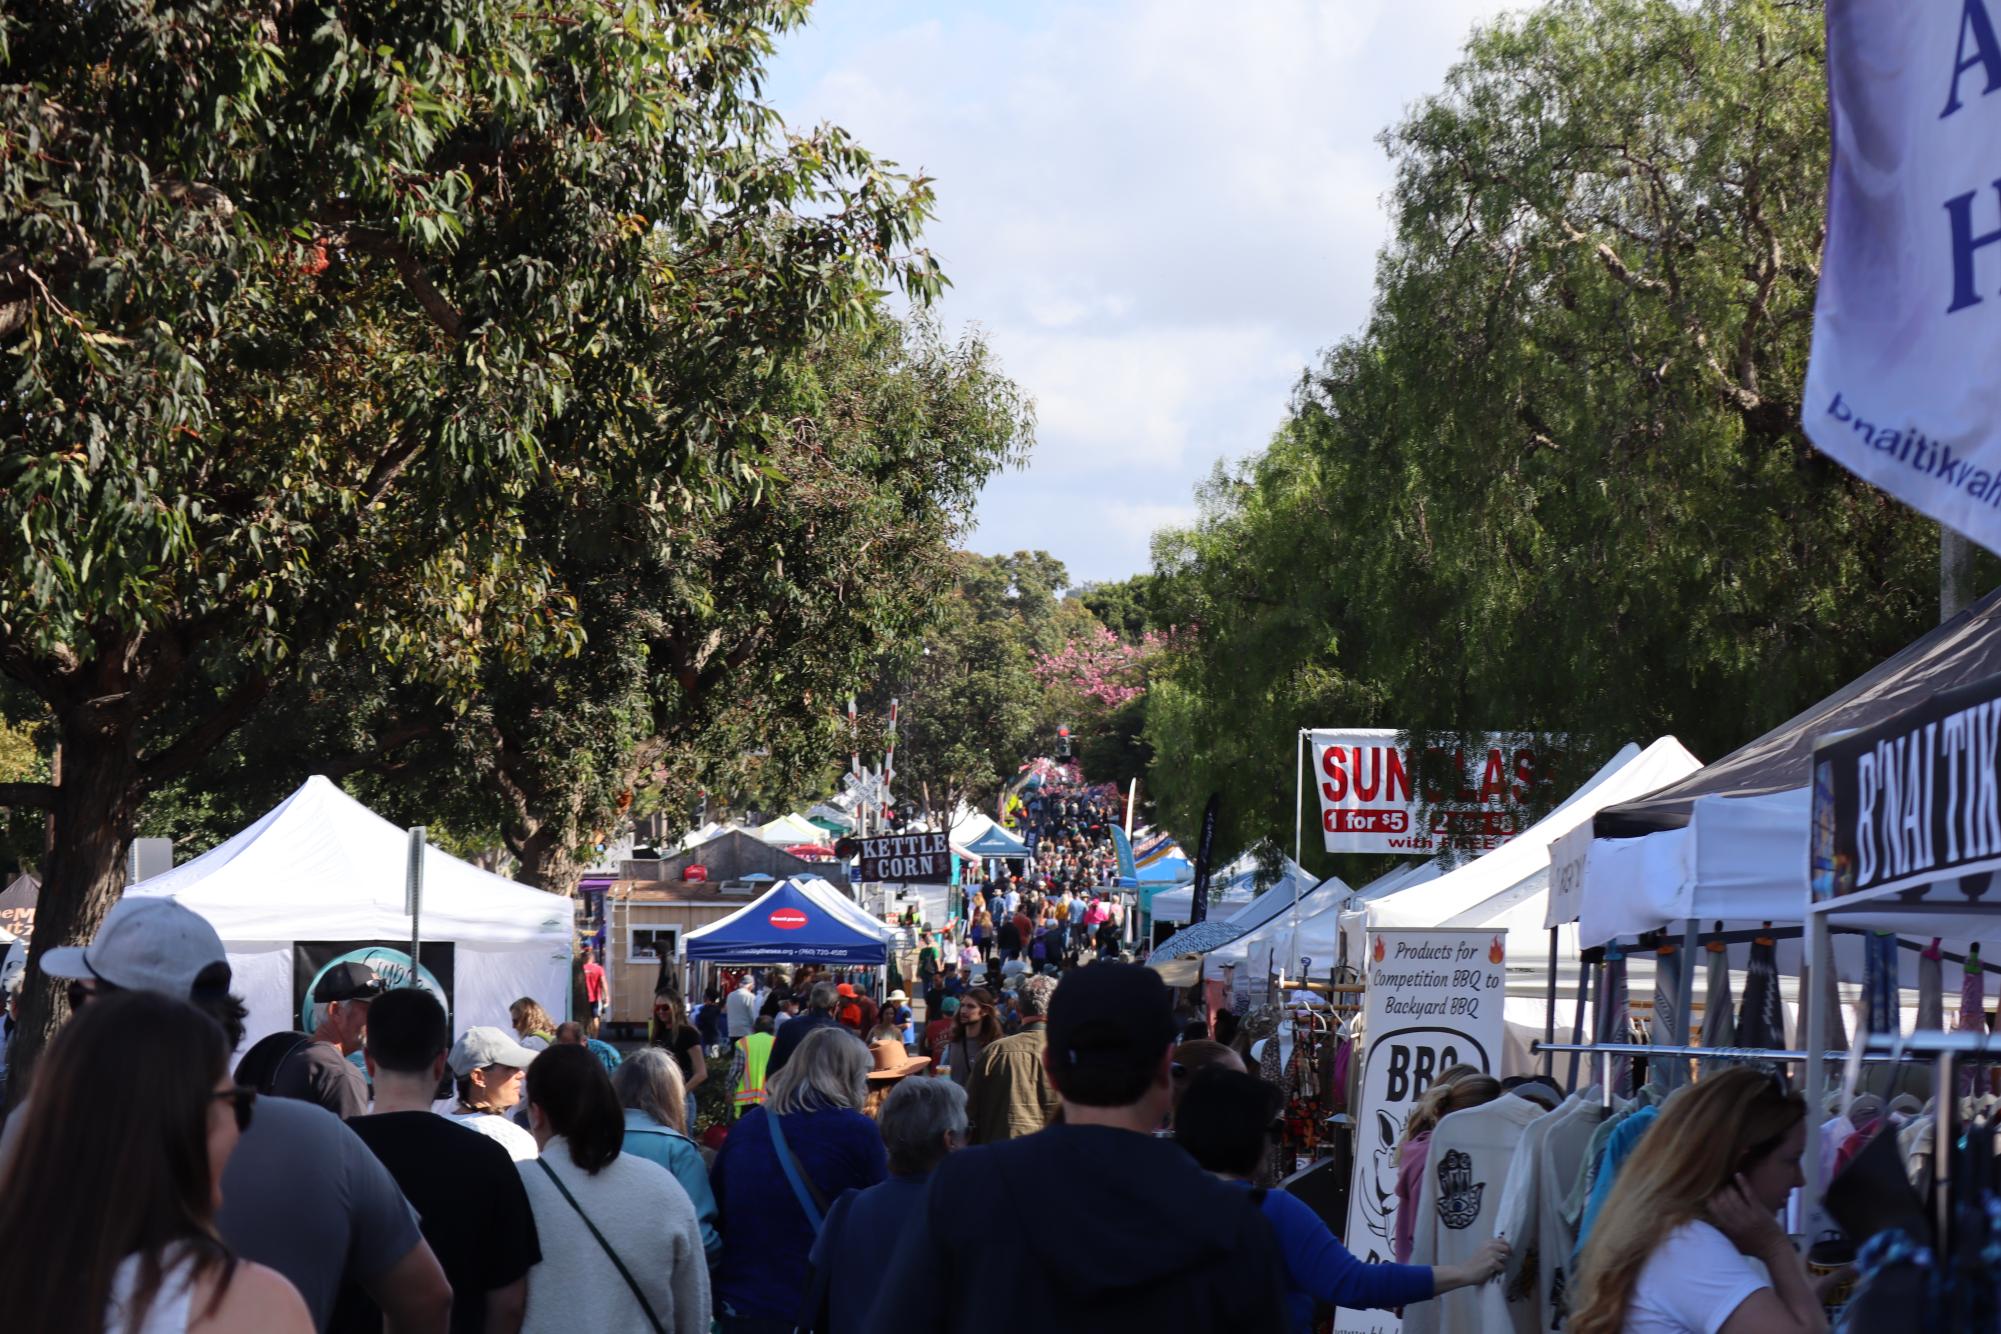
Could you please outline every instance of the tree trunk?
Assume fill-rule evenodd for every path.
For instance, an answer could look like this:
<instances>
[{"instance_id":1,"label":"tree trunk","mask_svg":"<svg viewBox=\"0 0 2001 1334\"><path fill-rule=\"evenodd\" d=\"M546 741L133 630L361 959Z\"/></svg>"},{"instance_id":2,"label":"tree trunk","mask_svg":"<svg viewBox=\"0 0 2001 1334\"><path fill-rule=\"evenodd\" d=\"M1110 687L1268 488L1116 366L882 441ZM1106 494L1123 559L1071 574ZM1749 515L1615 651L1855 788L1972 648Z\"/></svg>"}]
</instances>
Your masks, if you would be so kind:
<instances>
[{"instance_id":1,"label":"tree trunk","mask_svg":"<svg viewBox=\"0 0 2001 1334\"><path fill-rule=\"evenodd\" d=\"M519 863L515 876L517 881L551 893L574 897L583 867L571 851L569 842L561 836L556 823L546 823L537 828L534 833L519 841L514 850Z\"/></svg>"},{"instance_id":2,"label":"tree trunk","mask_svg":"<svg viewBox=\"0 0 2001 1334\"><path fill-rule=\"evenodd\" d=\"M52 818L53 836L37 907L35 929L23 984L21 1022L11 1048L8 1098L16 1104L28 1088L30 1072L43 1047L69 1015L62 984L42 973L39 962L49 948L88 943L123 888L140 787L137 757L137 718L121 692L108 705L97 700L62 707L57 716L62 769Z\"/></svg>"}]
</instances>

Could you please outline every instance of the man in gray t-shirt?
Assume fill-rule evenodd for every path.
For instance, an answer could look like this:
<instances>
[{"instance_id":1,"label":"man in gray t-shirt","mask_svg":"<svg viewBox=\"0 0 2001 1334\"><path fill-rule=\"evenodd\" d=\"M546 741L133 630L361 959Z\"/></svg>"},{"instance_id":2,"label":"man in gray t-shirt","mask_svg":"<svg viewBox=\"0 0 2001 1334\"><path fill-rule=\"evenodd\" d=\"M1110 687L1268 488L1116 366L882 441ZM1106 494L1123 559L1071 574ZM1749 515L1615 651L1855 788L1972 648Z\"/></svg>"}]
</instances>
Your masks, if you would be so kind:
<instances>
[{"instance_id":1,"label":"man in gray t-shirt","mask_svg":"<svg viewBox=\"0 0 2001 1334\"><path fill-rule=\"evenodd\" d=\"M309 1040L301 1042L283 1058L271 1076L270 1092L276 1096L314 1103L344 1119L368 1113L368 1090L365 1074L347 1057L363 1048L370 1002L384 987L368 965L346 961L330 968L317 980L311 997L320 1020Z\"/></svg>"},{"instance_id":2,"label":"man in gray t-shirt","mask_svg":"<svg viewBox=\"0 0 2001 1334\"><path fill-rule=\"evenodd\" d=\"M298 1287L320 1328L326 1328L345 1273L366 1289L386 1288L397 1267L424 1242L417 1221L395 1180L357 1135L324 1109L293 1100L262 1097L226 1168L221 1185L223 1202L216 1219L219 1234L238 1256L272 1267Z\"/></svg>"}]
</instances>

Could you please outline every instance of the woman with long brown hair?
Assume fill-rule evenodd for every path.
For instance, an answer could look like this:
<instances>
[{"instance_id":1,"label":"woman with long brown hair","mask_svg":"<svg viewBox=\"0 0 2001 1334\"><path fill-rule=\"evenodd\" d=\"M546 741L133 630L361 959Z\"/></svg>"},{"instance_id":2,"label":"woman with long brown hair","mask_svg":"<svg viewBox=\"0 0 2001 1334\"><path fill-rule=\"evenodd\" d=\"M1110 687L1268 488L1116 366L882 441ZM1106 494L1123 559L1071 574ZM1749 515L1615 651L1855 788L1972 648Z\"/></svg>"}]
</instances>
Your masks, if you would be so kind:
<instances>
[{"instance_id":1,"label":"woman with long brown hair","mask_svg":"<svg viewBox=\"0 0 2001 1334\"><path fill-rule=\"evenodd\" d=\"M109 1334L248 1334L252 1331L310 1334L313 1323L296 1288L272 1270L233 1258L213 1227L224 1168L253 1112L254 1093L233 1084L227 1069L229 1045L217 1023L187 1003L154 993L118 992L94 998L56 1037L36 1077L20 1140L0 1184L0 1281L8 1328L26 1331L104 1331Z\"/></svg>"},{"instance_id":2,"label":"woman with long brown hair","mask_svg":"<svg viewBox=\"0 0 2001 1334\"><path fill-rule=\"evenodd\" d=\"M987 1046L1003 1037L1004 1032L998 1018L995 997L981 986L965 992L961 997L954 1025L945 1044L942 1064L948 1065L952 1081L965 1088L980 1057Z\"/></svg>"},{"instance_id":3,"label":"woman with long brown hair","mask_svg":"<svg viewBox=\"0 0 2001 1334\"><path fill-rule=\"evenodd\" d=\"M511 1022L523 1045L529 1049L538 1052L545 1050L553 1044L556 1022L533 997L524 996L511 1003L509 1009Z\"/></svg>"},{"instance_id":4,"label":"woman with long brown hair","mask_svg":"<svg viewBox=\"0 0 2001 1334\"><path fill-rule=\"evenodd\" d=\"M1800 1162L1805 1142L1805 1102L1762 1072L1740 1068L1706 1077L1670 1101L1624 1165L1583 1249L1576 1273L1570 1330L1578 1334L1673 1334L1677 1331L1729 1334L1821 1334L1829 1326L1793 1244L1774 1217L1802 1181Z\"/></svg>"}]
</instances>

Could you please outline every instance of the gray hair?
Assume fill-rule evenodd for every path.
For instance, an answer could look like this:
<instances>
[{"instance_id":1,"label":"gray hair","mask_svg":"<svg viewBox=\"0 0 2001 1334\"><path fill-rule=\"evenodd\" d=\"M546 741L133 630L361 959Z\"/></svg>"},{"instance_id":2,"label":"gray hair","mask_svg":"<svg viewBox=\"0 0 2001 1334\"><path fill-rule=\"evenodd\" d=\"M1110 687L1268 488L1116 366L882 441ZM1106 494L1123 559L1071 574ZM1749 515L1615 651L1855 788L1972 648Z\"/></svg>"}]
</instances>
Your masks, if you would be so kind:
<instances>
[{"instance_id":1,"label":"gray hair","mask_svg":"<svg viewBox=\"0 0 2001 1334\"><path fill-rule=\"evenodd\" d=\"M909 1078L899 1082L879 1111L879 1129L887 1149L889 1172L896 1177L918 1176L935 1168L948 1152L947 1134L963 1141L968 1126L967 1099L964 1088L950 1079Z\"/></svg>"},{"instance_id":2,"label":"gray hair","mask_svg":"<svg viewBox=\"0 0 2001 1334\"><path fill-rule=\"evenodd\" d=\"M833 1011L840 999L836 983L822 981L814 984L809 993L809 1007L814 1010Z\"/></svg>"},{"instance_id":3,"label":"gray hair","mask_svg":"<svg viewBox=\"0 0 2001 1334\"><path fill-rule=\"evenodd\" d=\"M1051 997L1057 988L1058 980L1047 976L1038 975L1029 978L1022 983L1018 991L1018 997L1021 1014L1025 1017L1047 1016Z\"/></svg>"},{"instance_id":4,"label":"gray hair","mask_svg":"<svg viewBox=\"0 0 2001 1334\"><path fill-rule=\"evenodd\" d=\"M811 1033L796 1048L783 1068L769 1079L767 1111L774 1115L831 1108L862 1109L867 1097L867 1076L874 1066L873 1057L860 1039L843 1028L822 1028Z\"/></svg>"},{"instance_id":5,"label":"gray hair","mask_svg":"<svg viewBox=\"0 0 2001 1334\"><path fill-rule=\"evenodd\" d=\"M659 1048L644 1048L627 1057L611 1074L612 1084L621 1106L641 1111L654 1120L687 1135L684 1079L677 1063L668 1052Z\"/></svg>"}]
</instances>

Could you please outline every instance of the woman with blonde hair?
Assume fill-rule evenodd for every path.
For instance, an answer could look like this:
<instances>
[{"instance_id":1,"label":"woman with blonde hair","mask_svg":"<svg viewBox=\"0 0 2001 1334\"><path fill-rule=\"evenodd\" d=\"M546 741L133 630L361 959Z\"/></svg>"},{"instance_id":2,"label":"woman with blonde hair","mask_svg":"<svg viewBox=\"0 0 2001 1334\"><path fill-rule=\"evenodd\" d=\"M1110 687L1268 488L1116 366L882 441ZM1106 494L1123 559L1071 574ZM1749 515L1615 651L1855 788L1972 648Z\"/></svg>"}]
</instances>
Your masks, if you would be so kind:
<instances>
[{"instance_id":1,"label":"woman with blonde hair","mask_svg":"<svg viewBox=\"0 0 2001 1334\"><path fill-rule=\"evenodd\" d=\"M1578 1334L1674 1334L1679 1331L1724 1334L1820 1334L1828 1328L1825 1313L1794 1247L1774 1216L1803 1180L1800 1164L1805 1142L1806 1102L1762 1072L1739 1067L1704 1078L1669 1102L1622 1168L1578 1262L1569 1329Z\"/></svg>"},{"instance_id":2,"label":"woman with blonde hair","mask_svg":"<svg viewBox=\"0 0 2001 1334\"><path fill-rule=\"evenodd\" d=\"M548 1013L534 998L525 996L512 1003L509 1008L511 1022L524 1047L537 1052L545 1050L553 1043L556 1023Z\"/></svg>"},{"instance_id":3,"label":"woman with blonde hair","mask_svg":"<svg viewBox=\"0 0 2001 1334\"><path fill-rule=\"evenodd\" d=\"M679 1068L667 1051L647 1047L634 1053L611 1072L613 1088L624 1111L625 1129L622 1152L654 1162L667 1169L683 1187L695 1208L705 1252L712 1265L721 1251L721 1237L717 1227L718 1209L700 1149L688 1135L684 1087Z\"/></svg>"},{"instance_id":4,"label":"woman with blonde hair","mask_svg":"<svg viewBox=\"0 0 2001 1334\"><path fill-rule=\"evenodd\" d=\"M842 1028L826 1026L812 1030L769 1084L766 1103L750 1109L730 1131L710 1176L721 1211L722 1257L714 1279L720 1326L724 1334L792 1327L805 1300L811 1245L829 1206L847 1190L869 1188L885 1179L888 1167L885 1145L875 1123L862 1113L874 1060L859 1038Z\"/></svg>"},{"instance_id":5,"label":"woman with blonde hair","mask_svg":"<svg viewBox=\"0 0 2001 1334\"><path fill-rule=\"evenodd\" d=\"M1417 1213L1432 1131L1446 1115L1494 1101L1503 1094L1500 1081L1468 1065L1457 1065L1442 1072L1419 1098L1407 1120L1398 1158L1393 1246L1393 1257L1398 1264L1407 1263L1414 1247Z\"/></svg>"}]
</instances>

